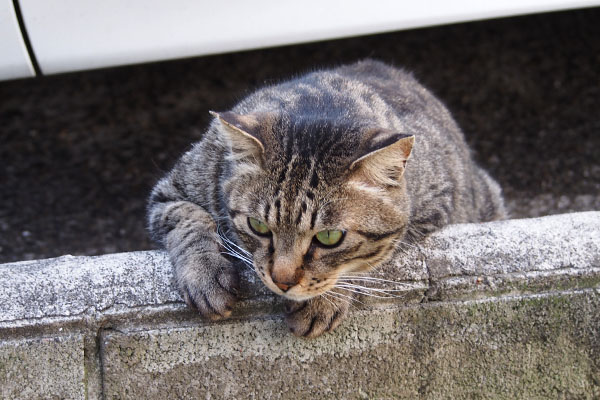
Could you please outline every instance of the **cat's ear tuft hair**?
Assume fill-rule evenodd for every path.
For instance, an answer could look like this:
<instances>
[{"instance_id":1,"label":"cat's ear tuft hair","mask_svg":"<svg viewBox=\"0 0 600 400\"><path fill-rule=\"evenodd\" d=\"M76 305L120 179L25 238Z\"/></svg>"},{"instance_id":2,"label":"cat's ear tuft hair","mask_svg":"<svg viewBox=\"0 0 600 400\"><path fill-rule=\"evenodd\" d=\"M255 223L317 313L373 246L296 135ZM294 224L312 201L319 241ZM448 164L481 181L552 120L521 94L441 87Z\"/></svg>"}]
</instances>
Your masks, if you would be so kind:
<instances>
[{"instance_id":1,"label":"cat's ear tuft hair","mask_svg":"<svg viewBox=\"0 0 600 400\"><path fill-rule=\"evenodd\" d=\"M415 140L415 136L397 133L393 131L377 129L366 135L366 139L361 147L357 157L350 166L350 170L354 172L353 176L366 183L381 186L396 186L400 185L401 179L405 170L406 164L410 156Z\"/></svg>"},{"instance_id":2,"label":"cat's ear tuft hair","mask_svg":"<svg viewBox=\"0 0 600 400\"><path fill-rule=\"evenodd\" d=\"M260 114L256 113L244 115L238 114L231 112L218 112L210 111L211 115L219 119L223 128L222 131L231 147L233 155L236 159L240 159L250 157L259 158L265 152L264 129L269 117L267 114Z\"/></svg>"}]
</instances>

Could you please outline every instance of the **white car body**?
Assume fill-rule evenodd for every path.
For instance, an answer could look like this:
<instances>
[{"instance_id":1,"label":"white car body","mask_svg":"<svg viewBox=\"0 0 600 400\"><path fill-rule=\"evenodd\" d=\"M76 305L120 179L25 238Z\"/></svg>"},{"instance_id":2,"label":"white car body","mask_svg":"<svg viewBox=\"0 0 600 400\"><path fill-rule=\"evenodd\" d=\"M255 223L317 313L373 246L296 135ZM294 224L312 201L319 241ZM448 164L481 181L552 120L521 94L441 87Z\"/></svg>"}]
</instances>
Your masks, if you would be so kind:
<instances>
[{"instance_id":1,"label":"white car body","mask_svg":"<svg viewBox=\"0 0 600 400\"><path fill-rule=\"evenodd\" d=\"M301 1L267 0L245 1L241 0L205 1L180 0L170 1L147 0L3 0L0 4L0 80L73 71L226 52L384 32L442 24L600 5L599 0L512 0L492 1L470 0L428 0L414 1L382 0L305 0Z\"/></svg>"}]
</instances>

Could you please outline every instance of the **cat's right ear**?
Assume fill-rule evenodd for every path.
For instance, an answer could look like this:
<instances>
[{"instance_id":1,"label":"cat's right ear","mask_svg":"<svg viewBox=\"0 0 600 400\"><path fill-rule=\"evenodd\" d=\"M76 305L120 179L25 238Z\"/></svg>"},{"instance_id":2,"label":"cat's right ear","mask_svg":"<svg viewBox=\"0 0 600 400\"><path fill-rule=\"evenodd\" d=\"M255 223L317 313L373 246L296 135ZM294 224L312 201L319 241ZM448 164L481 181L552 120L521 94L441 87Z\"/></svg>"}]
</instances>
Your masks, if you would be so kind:
<instances>
[{"instance_id":1,"label":"cat's right ear","mask_svg":"<svg viewBox=\"0 0 600 400\"><path fill-rule=\"evenodd\" d=\"M255 159L260 159L265 150L265 140L263 132L265 131L265 123L267 123L268 116L260 114L251 114L243 115L230 112L218 112L210 111L210 114L215 117L220 121L222 128L220 131L225 135L227 141L230 145L232 150L232 154L235 159L242 159L251 157Z\"/></svg>"},{"instance_id":2,"label":"cat's right ear","mask_svg":"<svg viewBox=\"0 0 600 400\"><path fill-rule=\"evenodd\" d=\"M375 129L365 134L365 140L358 152L358 158L350 165L350 170L354 171L353 178L368 184L374 184L378 186L398 186L405 170L406 164L411 154L415 139L415 135L397 133L391 130Z\"/></svg>"}]
</instances>

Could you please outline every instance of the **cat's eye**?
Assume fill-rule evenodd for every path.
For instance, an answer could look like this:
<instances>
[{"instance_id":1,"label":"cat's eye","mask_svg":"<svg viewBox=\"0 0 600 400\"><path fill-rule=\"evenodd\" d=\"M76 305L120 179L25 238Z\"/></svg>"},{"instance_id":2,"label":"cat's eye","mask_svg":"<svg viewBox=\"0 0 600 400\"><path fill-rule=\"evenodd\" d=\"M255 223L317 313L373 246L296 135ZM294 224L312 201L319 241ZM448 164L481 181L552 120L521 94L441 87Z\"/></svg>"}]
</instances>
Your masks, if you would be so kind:
<instances>
[{"instance_id":1,"label":"cat's eye","mask_svg":"<svg viewBox=\"0 0 600 400\"><path fill-rule=\"evenodd\" d=\"M340 244L343 238L344 238L345 232L341 230L325 230L317 233L315 236L316 241L321 245L325 247L334 247Z\"/></svg>"},{"instance_id":2,"label":"cat's eye","mask_svg":"<svg viewBox=\"0 0 600 400\"><path fill-rule=\"evenodd\" d=\"M248 217L248 224L251 230L256 234L260 236L269 236L271 235L271 231L267 226L266 224L259 220L251 217Z\"/></svg>"}]
</instances>

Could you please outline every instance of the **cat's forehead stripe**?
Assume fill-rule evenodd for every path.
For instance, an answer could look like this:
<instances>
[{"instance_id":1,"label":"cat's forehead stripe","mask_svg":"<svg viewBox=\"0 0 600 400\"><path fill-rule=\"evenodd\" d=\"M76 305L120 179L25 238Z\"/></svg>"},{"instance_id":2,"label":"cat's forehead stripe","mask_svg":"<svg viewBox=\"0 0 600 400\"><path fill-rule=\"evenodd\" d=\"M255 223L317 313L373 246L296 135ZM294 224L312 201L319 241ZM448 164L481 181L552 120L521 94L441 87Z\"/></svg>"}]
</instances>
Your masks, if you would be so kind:
<instances>
[{"instance_id":1,"label":"cat's forehead stripe","mask_svg":"<svg viewBox=\"0 0 600 400\"><path fill-rule=\"evenodd\" d=\"M287 169L282 169L279 177L277 181L277 185L279 188L284 181L286 179Z\"/></svg>"},{"instance_id":2,"label":"cat's forehead stripe","mask_svg":"<svg viewBox=\"0 0 600 400\"><path fill-rule=\"evenodd\" d=\"M317 188L319 182L318 175L316 169L313 169L313 171L310 182L309 184L311 188Z\"/></svg>"},{"instance_id":3,"label":"cat's forehead stripe","mask_svg":"<svg viewBox=\"0 0 600 400\"><path fill-rule=\"evenodd\" d=\"M310 228L311 230L314 229L315 224L317 216L317 209L315 208L312 213L311 217Z\"/></svg>"},{"instance_id":4,"label":"cat's forehead stripe","mask_svg":"<svg viewBox=\"0 0 600 400\"><path fill-rule=\"evenodd\" d=\"M282 167L277 181L276 188L277 188L273 196L274 197L279 197L281 191L288 187L290 183L291 179L291 175L293 174L295 169L298 169L299 160L298 160L297 156L292 156L283 168Z\"/></svg>"},{"instance_id":5,"label":"cat's forehead stripe","mask_svg":"<svg viewBox=\"0 0 600 400\"><path fill-rule=\"evenodd\" d=\"M303 213L304 212L300 211L297 216L296 218L295 225L298 226L299 226L302 220Z\"/></svg>"},{"instance_id":6,"label":"cat's forehead stripe","mask_svg":"<svg viewBox=\"0 0 600 400\"><path fill-rule=\"evenodd\" d=\"M279 224L280 224L281 214L281 202L279 198L278 197L275 201L276 215L276 223Z\"/></svg>"}]
</instances>

